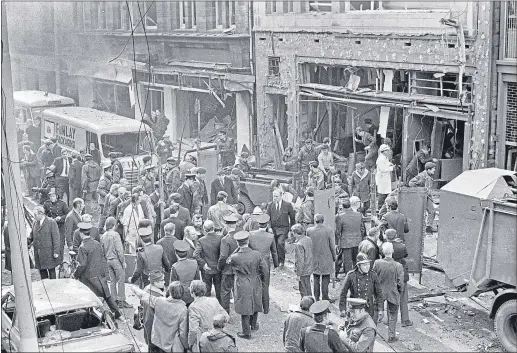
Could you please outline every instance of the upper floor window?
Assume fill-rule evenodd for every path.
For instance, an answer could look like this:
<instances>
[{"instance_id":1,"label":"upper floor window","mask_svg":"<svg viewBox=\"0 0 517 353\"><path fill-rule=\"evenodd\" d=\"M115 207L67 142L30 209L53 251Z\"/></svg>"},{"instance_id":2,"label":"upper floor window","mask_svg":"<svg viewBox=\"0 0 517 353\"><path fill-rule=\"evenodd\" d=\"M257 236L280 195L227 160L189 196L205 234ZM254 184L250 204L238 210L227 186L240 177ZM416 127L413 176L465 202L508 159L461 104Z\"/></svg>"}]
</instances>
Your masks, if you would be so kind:
<instances>
[{"instance_id":1,"label":"upper floor window","mask_svg":"<svg viewBox=\"0 0 517 353\"><path fill-rule=\"evenodd\" d=\"M279 66L280 58L278 57L272 57L272 56L268 58L268 72L270 76L278 76L280 75Z\"/></svg>"},{"instance_id":2,"label":"upper floor window","mask_svg":"<svg viewBox=\"0 0 517 353\"><path fill-rule=\"evenodd\" d=\"M143 11L142 16L145 12L145 25L146 29L157 29L157 14L156 3L157 2L154 1L150 2L144 2L143 8L139 11Z\"/></svg>"},{"instance_id":3,"label":"upper floor window","mask_svg":"<svg viewBox=\"0 0 517 353\"><path fill-rule=\"evenodd\" d=\"M314 12L331 12L332 8L332 1L323 1L319 0L321 1L309 1L309 11Z\"/></svg>"},{"instance_id":4,"label":"upper floor window","mask_svg":"<svg viewBox=\"0 0 517 353\"><path fill-rule=\"evenodd\" d=\"M229 28L235 25L235 13L236 1L215 1L216 24L216 28Z\"/></svg>"},{"instance_id":5,"label":"upper floor window","mask_svg":"<svg viewBox=\"0 0 517 353\"><path fill-rule=\"evenodd\" d=\"M180 28L185 29L195 29L197 26L196 5L196 1L180 1L179 5L180 15Z\"/></svg>"},{"instance_id":6,"label":"upper floor window","mask_svg":"<svg viewBox=\"0 0 517 353\"><path fill-rule=\"evenodd\" d=\"M504 7L504 15L505 15L503 27L504 33L504 43L503 58L507 59L510 58L517 59L517 1L506 1Z\"/></svg>"}]
</instances>

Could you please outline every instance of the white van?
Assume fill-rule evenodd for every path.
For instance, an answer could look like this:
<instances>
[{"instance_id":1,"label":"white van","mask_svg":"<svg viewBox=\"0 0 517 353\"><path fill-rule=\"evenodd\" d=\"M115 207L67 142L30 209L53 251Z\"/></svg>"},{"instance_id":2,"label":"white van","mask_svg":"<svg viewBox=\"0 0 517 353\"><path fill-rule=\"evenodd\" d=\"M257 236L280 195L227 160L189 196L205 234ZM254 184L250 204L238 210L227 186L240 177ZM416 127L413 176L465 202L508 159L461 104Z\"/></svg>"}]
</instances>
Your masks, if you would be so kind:
<instances>
[{"instance_id":1,"label":"white van","mask_svg":"<svg viewBox=\"0 0 517 353\"><path fill-rule=\"evenodd\" d=\"M75 101L71 98L47 92L34 90L28 90L24 91L14 91L13 93L15 112L15 116L18 123L25 128L27 119L33 119L36 117L41 117L43 111L50 108L70 106L75 106Z\"/></svg>"},{"instance_id":2,"label":"white van","mask_svg":"<svg viewBox=\"0 0 517 353\"><path fill-rule=\"evenodd\" d=\"M157 165L157 157L154 153L154 141L152 130L146 125L140 121L90 108L80 107L63 107L44 110L42 117L42 137L47 138L56 137L59 145L64 149L78 151L83 147L89 154L91 142L95 144L101 155L101 163L110 161L108 154L113 151L122 153L120 160L124 169L124 176L132 185L137 182L139 169L142 164L144 155L152 155L152 165Z\"/></svg>"}]
</instances>

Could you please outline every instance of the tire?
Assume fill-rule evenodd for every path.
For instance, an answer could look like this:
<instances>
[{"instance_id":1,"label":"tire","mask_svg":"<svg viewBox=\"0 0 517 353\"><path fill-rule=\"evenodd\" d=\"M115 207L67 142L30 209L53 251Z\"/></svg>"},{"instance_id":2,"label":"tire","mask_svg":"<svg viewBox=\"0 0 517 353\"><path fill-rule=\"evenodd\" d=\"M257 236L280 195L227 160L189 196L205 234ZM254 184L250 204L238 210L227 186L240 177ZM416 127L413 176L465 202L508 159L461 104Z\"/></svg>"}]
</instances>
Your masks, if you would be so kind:
<instances>
[{"instance_id":1,"label":"tire","mask_svg":"<svg viewBox=\"0 0 517 353\"><path fill-rule=\"evenodd\" d=\"M517 352L517 299L512 299L503 303L497 310L494 320L494 329L501 344L506 352Z\"/></svg>"},{"instance_id":2,"label":"tire","mask_svg":"<svg viewBox=\"0 0 517 353\"><path fill-rule=\"evenodd\" d=\"M253 211L254 207L254 205L250 198L245 194L241 192L240 194L240 198L237 209L238 209L239 214L249 213L250 215Z\"/></svg>"}]
</instances>

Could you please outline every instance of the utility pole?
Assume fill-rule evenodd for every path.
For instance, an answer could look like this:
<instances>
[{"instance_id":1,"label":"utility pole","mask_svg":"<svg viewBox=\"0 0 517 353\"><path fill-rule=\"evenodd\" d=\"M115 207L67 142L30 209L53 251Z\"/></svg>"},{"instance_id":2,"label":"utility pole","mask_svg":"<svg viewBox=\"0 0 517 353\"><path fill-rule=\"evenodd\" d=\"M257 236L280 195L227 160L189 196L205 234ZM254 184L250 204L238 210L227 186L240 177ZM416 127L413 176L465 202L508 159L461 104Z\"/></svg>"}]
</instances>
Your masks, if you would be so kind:
<instances>
[{"instance_id":1,"label":"utility pole","mask_svg":"<svg viewBox=\"0 0 517 353\"><path fill-rule=\"evenodd\" d=\"M53 2L53 21L54 43L54 48L55 80L56 94L61 94L61 67L60 62L61 58L60 54L59 29L58 20L59 22L58 15L59 13L58 8L59 4L57 2Z\"/></svg>"},{"instance_id":2,"label":"utility pole","mask_svg":"<svg viewBox=\"0 0 517 353\"><path fill-rule=\"evenodd\" d=\"M8 227L11 250L12 277L14 286L15 296L16 321L20 336L20 351L29 352L35 352L39 351L37 339L35 315L33 308L32 293L28 250L27 246L25 217L22 206L20 175L18 151L14 121L14 109L12 80L7 27L6 4L2 1L1 8L1 28L2 32L1 37L2 56L1 61L2 95L2 131L1 142L2 166L4 185L6 189L5 196L8 209Z\"/></svg>"}]
</instances>

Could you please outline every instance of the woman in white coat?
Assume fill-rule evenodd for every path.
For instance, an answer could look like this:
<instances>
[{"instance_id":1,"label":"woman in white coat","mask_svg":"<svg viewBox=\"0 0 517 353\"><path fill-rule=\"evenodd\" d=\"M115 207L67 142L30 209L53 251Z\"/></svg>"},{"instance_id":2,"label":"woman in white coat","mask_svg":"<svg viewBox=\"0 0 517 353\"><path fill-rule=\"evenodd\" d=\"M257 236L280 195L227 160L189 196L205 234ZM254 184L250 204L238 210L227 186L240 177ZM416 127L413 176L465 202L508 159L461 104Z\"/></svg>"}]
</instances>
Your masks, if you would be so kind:
<instances>
[{"instance_id":1,"label":"woman in white coat","mask_svg":"<svg viewBox=\"0 0 517 353\"><path fill-rule=\"evenodd\" d=\"M392 163L389 160L390 147L386 144L382 144L379 148L379 155L376 162L376 181L378 196L378 209L382 206L387 196L392 192L391 183L391 172L393 171L394 167Z\"/></svg>"}]
</instances>

